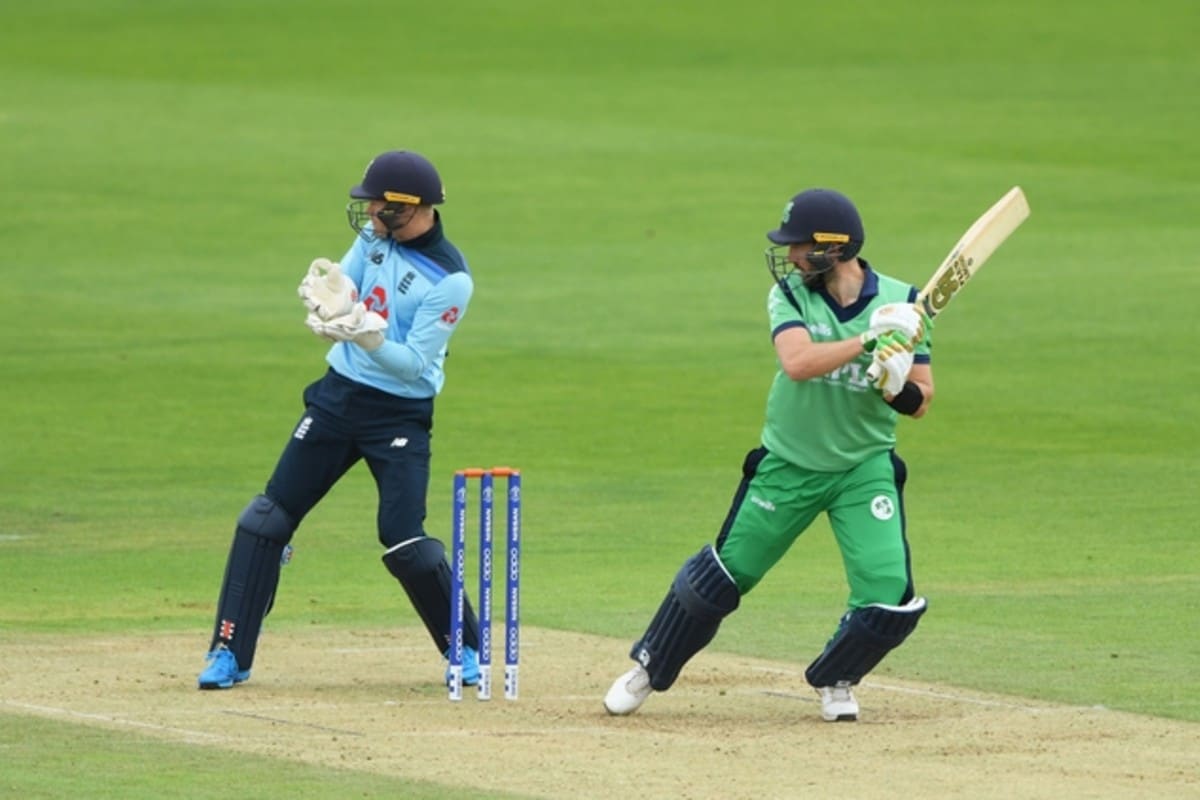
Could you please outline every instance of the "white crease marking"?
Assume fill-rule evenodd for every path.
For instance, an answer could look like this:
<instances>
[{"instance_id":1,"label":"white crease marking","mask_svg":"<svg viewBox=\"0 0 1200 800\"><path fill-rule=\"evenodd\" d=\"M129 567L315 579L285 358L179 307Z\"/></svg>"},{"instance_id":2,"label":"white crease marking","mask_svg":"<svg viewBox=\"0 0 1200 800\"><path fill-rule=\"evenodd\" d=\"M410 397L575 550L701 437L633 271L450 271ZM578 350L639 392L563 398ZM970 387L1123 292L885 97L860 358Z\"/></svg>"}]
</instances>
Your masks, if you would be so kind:
<instances>
[{"instance_id":1,"label":"white crease marking","mask_svg":"<svg viewBox=\"0 0 1200 800\"><path fill-rule=\"evenodd\" d=\"M5 705L12 707L45 715L63 716L122 725L131 727L178 734L187 737L196 737L224 741L227 737L221 735L119 718L102 714L82 712L69 709L16 702L9 700L4 700Z\"/></svg>"}]
</instances>

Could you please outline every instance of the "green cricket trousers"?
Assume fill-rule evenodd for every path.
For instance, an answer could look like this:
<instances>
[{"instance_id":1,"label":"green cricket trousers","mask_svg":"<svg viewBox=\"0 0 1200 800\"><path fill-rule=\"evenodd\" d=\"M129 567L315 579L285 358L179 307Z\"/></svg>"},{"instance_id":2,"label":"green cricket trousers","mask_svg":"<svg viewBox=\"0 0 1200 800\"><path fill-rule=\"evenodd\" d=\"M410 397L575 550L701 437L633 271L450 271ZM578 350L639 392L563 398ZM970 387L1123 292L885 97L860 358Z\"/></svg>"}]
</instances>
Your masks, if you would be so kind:
<instances>
[{"instance_id":1,"label":"green cricket trousers","mask_svg":"<svg viewBox=\"0 0 1200 800\"><path fill-rule=\"evenodd\" d=\"M855 609L874 603L900 605L914 596L902 496L907 467L893 450L879 452L846 472L814 472L789 463L761 447L748 453L743 465L743 477L716 542L717 553L743 596L753 589L822 511L827 514L841 554L849 589L848 608Z\"/></svg>"}]
</instances>

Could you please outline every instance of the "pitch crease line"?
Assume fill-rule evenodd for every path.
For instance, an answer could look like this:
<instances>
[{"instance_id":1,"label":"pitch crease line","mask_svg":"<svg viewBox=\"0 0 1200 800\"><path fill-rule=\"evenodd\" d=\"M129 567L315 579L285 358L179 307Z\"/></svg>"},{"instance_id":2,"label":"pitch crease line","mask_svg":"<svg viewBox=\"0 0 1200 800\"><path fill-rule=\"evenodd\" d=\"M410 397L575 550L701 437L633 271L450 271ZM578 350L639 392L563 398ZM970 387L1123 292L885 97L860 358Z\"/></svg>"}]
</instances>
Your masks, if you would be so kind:
<instances>
[{"instance_id":1,"label":"pitch crease line","mask_svg":"<svg viewBox=\"0 0 1200 800\"><path fill-rule=\"evenodd\" d=\"M187 737L198 737L226 741L227 737L223 735L137 721L118 718L103 714L83 712L63 708L22 703L6 700L5 705L47 715L56 715L103 722L120 725L178 734Z\"/></svg>"},{"instance_id":2,"label":"pitch crease line","mask_svg":"<svg viewBox=\"0 0 1200 800\"><path fill-rule=\"evenodd\" d=\"M879 683L874 681L863 681L862 685L869 688L927 697L982 706L996 707L1035 712L1045 712L1055 710L1051 707L1017 703L1008 701L987 700L983 698L966 696ZM801 672L782 668L752 667L753 671L778 674L789 676L801 676ZM786 697L801 697L793 693L774 691L766 691L762 693ZM1090 709L1092 707L1072 706L1070 708Z\"/></svg>"},{"instance_id":3,"label":"pitch crease line","mask_svg":"<svg viewBox=\"0 0 1200 800\"><path fill-rule=\"evenodd\" d=\"M225 709L218 712L223 714L298 727L308 728L321 731L361 737L366 735L362 732L337 728L310 723L293 721L287 719L246 712L242 712Z\"/></svg>"}]
</instances>

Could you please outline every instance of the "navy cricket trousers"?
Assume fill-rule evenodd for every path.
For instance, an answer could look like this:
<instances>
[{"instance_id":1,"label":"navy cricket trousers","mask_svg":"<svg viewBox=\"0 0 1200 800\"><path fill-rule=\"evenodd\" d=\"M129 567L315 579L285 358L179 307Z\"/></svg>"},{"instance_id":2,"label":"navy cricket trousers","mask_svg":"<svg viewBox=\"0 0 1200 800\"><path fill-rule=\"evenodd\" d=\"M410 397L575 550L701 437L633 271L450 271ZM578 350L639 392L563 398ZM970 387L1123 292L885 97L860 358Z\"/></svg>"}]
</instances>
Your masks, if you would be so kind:
<instances>
[{"instance_id":1,"label":"navy cricket trousers","mask_svg":"<svg viewBox=\"0 0 1200 800\"><path fill-rule=\"evenodd\" d=\"M423 534L429 478L433 398L402 398L350 380L330 369L322 378L307 386L303 394L305 409L268 482L265 493L277 502L298 524L344 474L361 459L365 460L378 487L379 503L377 516L378 538L386 548Z\"/></svg>"}]
</instances>

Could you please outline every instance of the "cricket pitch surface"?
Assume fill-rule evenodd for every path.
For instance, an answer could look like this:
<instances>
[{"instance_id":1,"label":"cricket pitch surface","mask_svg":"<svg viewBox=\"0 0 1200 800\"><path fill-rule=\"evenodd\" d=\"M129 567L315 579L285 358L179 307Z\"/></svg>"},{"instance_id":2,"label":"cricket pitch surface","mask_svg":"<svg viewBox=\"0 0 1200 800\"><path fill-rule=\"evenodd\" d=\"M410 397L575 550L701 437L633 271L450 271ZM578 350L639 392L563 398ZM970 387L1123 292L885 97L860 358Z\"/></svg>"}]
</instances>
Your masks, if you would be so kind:
<instances>
[{"instance_id":1,"label":"cricket pitch surface","mask_svg":"<svg viewBox=\"0 0 1200 800\"><path fill-rule=\"evenodd\" d=\"M198 691L194 680L202 666L207 634L91 637L32 636L4 642L4 665L0 666L0 713L48 718L202 747L438 782L466 798L500 790L540 798L931 798L1200 798L1200 724L870 677L856 690L862 710L857 723L824 723L799 665L704 651L690 663L671 692L652 695L638 713L621 718L606 715L601 699L614 678L628 668L628 641L524 627L519 700L503 699L503 664L494 666L493 700L479 703L470 687L460 703L450 703L439 680L445 670L421 628L409 627L386 631L333 629L265 631L250 681L226 691Z\"/></svg>"}]
</instances>

